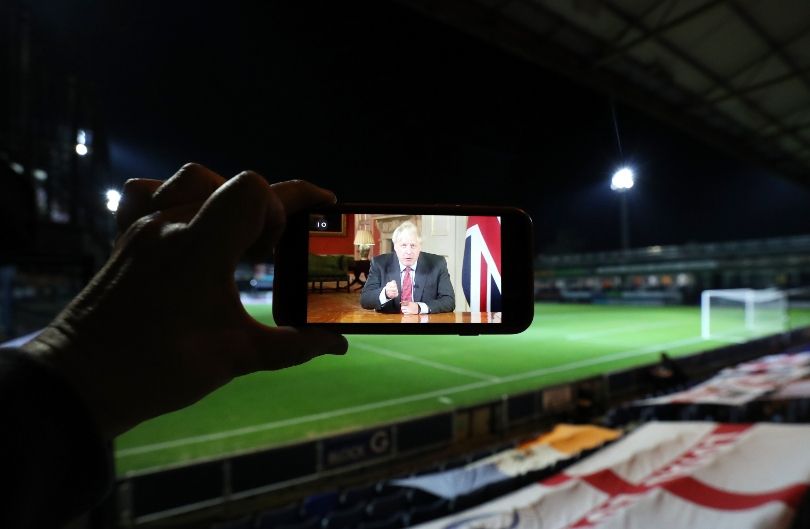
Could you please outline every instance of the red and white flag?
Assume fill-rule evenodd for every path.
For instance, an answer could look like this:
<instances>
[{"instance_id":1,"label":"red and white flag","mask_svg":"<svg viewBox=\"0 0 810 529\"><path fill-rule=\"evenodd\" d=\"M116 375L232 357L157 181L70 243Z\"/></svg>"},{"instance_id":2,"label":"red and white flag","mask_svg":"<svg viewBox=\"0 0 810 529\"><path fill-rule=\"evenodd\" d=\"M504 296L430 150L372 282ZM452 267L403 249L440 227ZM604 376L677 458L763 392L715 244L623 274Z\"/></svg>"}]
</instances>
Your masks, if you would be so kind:
<instances>
[{"instance_id":1,"label":"red and white flag","mask_svg":"<svg viewBox=\"0 0 810 529\"><path fill-rule=\"evenodd\" d=\"M725 369L707 381L683 391L663 396L640 400L634 403L638 405L695 404L711 404L735 406L746 404L810 375L810 351L798 353L771 355Z\"/></svg>"},{"instance_id":2,"label":"red and white flag","mask_svg":"<svg viewBox=\"0 0 810 529\"><path fill-rule=\"evenodd\" d=\"M704 422L680 422L676 423L648 423L628 436L549 479L470 510L420 526L426 529L468 529L485 527L491 529L557 529L590 528L609 529L642 528L782 529L789 527L810 483L810 458L805 454L810 442L810 426L774 424L739 425Z\"/></svg>"}]
</instances>

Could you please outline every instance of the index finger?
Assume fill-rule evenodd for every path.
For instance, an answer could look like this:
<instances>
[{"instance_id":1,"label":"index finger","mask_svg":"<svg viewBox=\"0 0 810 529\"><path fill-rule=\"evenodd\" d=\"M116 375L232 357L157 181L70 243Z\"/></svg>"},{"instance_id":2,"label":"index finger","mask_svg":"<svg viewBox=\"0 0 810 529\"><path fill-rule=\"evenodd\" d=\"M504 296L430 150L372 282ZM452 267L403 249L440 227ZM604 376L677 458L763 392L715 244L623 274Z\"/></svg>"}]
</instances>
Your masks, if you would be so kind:
<instances>
[{"instance_id":1,"label":"index finger","mask_svg":"<svg viewBox=\"0 0 810 529\"><path fill-rule=\"evenodd\" d=\"M293 180L273 184L270 186L284 205L285 210L288 215L309 207L320 205L327 205L336 203L336 196L330 191L304 180Z\"/></svg>"},{"instance_id":2,"label":"index finger","mask_svg":"<svg viewBox=\"0 0 810 529\"><path fill-rule=\"evenodd\" d=\"M335 200L334 194L304 181L285 182L271 186L258 174L248 171L239 174L221 186L210 196L189 225L190 229L197 234L207 247L217 248L226 262L233 264L245 253L254 254L265 253L272 249L284 227L286 215L303 208Z\"/></svg>"},{"instance_id":3,"label":"index finger","mask_svg":"<svg viewBox=\"0 0 810 529\"><path fill-rule=\"evenodd\" d=\"M296 212L320 205L334 204L336 200L334 193L304 180L290 180L269 185L271 191L279 201L284 209L284 218ZM247 253L249 259L258 260L270 253L279 239L284 228L285 224L276 222L267 222L260 236L251 246Z\"/></svg>"}]
</instances>

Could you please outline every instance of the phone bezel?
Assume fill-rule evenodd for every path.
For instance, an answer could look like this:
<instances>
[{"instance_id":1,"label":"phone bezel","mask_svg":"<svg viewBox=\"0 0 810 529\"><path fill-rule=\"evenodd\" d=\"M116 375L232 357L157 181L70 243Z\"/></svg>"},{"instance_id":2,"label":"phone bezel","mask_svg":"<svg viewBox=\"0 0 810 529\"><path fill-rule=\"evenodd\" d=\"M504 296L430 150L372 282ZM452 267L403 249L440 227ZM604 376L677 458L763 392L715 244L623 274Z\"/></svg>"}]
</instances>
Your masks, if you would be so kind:
<instances>
[{"instance_id":1,"label":"phone bezel","mask_svg":"<svg viewBox=\"0 0 810 529\"><path fill-rule=\"evenodd\" d=\"M275 253L275 268L273 294L273 316L278 325L319 328L347 334L450 334L454 335L513 334L523 331L531 324L534 312L533 285L533 240L531 218L518 208L489 206L347 203L315 208L290 215ZM306 263L309 251L309 217L310 213L338 213L349 214L360 213L383 214L407 213L417 215L452 215L459 216L482 215L501 217L502 287L502 321L498 323L307 323L307 302L309 288Z\"/></svg>"}]
</instances>

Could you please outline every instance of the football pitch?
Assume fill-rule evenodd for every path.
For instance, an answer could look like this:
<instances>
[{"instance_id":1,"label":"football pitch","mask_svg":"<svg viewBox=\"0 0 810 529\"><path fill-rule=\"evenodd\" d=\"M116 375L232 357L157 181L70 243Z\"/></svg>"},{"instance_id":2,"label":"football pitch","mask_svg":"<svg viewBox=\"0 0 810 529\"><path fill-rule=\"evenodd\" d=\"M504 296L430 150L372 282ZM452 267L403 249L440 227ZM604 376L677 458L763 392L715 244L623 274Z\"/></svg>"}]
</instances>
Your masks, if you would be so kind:
<instances>
[{"instance_id":1,"label":"football pitch","mask_svg":"<svg viewBox=\"0 0 810 529\"><path fill-rule=\"evenodd\" d=\"M522 334L510 336L394 336L372 335L349 336L349 353L344 357L326 356L286 371L257 373L239 378L192 406L147 422L116 439L116 462L118 474L122 474L327 435L495 399L500 396L655 362L662 351L676 357L752 338L741 328L729 331L719 339L705 340L700 337L700 310L696 307L638 307L560 304L536 304L534 324ZM271 305L245 305L249 312L258 320L272 325ZM790 327L810 326L810 309L790 310Z\"/></svg>"}]
</instances>

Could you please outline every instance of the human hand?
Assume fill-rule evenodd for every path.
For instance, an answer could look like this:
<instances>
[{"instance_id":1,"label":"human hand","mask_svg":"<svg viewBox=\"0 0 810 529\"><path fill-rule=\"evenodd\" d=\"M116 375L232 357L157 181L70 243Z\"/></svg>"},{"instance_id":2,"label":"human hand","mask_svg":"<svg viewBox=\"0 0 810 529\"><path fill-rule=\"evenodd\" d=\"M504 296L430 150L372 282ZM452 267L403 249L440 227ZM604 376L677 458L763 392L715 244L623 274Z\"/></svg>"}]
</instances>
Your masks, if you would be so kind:
<instances>
[{"instance_id":1,"label":"human hand","mask_svg":"<svg viewBox=\"0 0 810 529\"><path fill-rule=\"evenodd\" d=\"M397 284L394 280L387 282L385 287L386 297L390 299L396 298L399 294Z\"/></svg>"},{"instance_id":2,"label":"human hand","mask_svg":"<svg viewBox=\"0 0 810 529\"><path fill-rule=\"evenodd\" d=\"M420 310L420 307L418 303L411 301L412 302L401 303L401 312L404 314L419 314Z\"/></svg>"},{"instance_id":3,"label":"human hand","mask_svg":"<svg viewBox=\"0 0 810 529\"><path fill-rule=\"evenodd\" d=\"M267 327L253 320L243 309L234 280L235 265L245 253L268 253L278 240L288 214L306 207L335 202L334 194L301 180L270 185L256 173L244 172L229 180L201 166L189 163L164 183L152 180L136 180L127 182L117 220L121 234L110 259L90 283L48 327L23 349L54 366L69 380L86 402L106 438L111 438L147 419L189 405L238 376L260 370L276 370L303 363L323 353L344 354L348 344L342 336L322 331Z\"/></svg>"}]
</instances>

